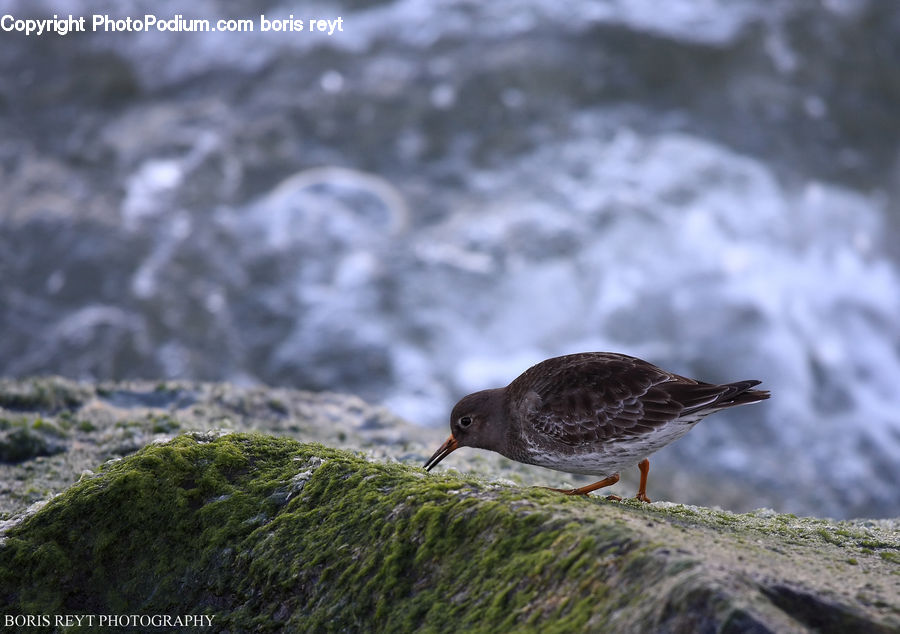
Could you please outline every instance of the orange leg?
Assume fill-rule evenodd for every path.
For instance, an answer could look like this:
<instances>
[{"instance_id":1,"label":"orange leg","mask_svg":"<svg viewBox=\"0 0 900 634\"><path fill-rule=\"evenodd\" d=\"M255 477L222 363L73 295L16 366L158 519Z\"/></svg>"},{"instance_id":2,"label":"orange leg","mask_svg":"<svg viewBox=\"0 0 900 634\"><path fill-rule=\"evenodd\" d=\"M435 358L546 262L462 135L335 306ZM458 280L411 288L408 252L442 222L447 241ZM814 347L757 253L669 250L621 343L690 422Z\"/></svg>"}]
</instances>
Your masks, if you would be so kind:
<instances>
[{"instance_id":1,"label":"orange leg","mask_svg":"<svg viewBox=\"0 0 900 634\"><path fill-rule=\"evenodd\" d=\"M646 493L646 488L649 470L649 460L645 457L638 465L641 474L639 487L639 491L635 497L639 500L647 503L651 502Z\"/></svg>"},{"instance_id":2,"label":"orange leg","mask_svg":"<svg viewBox=\"0 0 900 634\"><path fill-rule=\"evenodd\" d=\"M562 493L566 495L586 495L591 492L598 489L616 484L619 480L619 474L617 473L602 480L589 485L574 489L561 489L546 487L541 487L554 491ZM617 499L621 499L616 496L609 496L610 498Z\"/></svg>"}]
</instances>

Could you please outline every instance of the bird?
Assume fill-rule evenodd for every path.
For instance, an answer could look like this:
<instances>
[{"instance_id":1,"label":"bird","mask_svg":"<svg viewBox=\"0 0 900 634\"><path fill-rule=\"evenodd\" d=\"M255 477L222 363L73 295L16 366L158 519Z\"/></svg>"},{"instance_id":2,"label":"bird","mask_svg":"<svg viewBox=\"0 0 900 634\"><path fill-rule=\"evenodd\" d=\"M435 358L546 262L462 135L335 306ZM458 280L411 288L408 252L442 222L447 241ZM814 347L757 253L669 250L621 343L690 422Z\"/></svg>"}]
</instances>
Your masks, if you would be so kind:
<instances>
[{"instance_id":1,"label":"bird","mask_svg":"<svg viewBox=\"0 0 900 634\"><path fill-rule=\"evenodd\" d=\"M515 461L569 473L591 475L602 479L585 486L569 489L545 488L569 495L585 495L618 482L621 469L637 465L640 471L640 483L636 498L643 502L651 502L646 492L649 469L649 455L680 438L707 415L724 409L762 401L770 397L769 391L752 389L762 381L746 380L722 384L711 384L669 372L639 358L612 352L584 352L547 359L531 367L505 387L483 390L465 396L453 407L450 417L450 436L423 466L428 472L460 446L491 450Z\"/></svg>"}]
</instances>

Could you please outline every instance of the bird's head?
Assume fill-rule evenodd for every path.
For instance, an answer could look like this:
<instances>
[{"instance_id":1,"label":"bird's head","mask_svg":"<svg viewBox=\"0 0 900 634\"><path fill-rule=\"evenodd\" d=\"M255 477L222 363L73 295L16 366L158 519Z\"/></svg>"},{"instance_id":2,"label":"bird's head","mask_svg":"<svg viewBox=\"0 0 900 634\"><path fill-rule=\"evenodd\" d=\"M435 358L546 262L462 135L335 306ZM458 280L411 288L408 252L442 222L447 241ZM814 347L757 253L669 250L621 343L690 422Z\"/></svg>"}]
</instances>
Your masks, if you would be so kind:
<instances>
[{"instance_id":1,"label":"bird's head","mask_svg":"<svg viewBox=\"0 0 900 634\"><path fill-rule=\"evenodd\" d=\"M447 441L440 447L424 465L425 469L429 471L448 455L457 448L467 446L501 451L502 447L504 418L503 417L504 390L501 388L476 392L465 397L456 404L451 412L450 423L451 434Z\"/></svg>"}]
</instances>

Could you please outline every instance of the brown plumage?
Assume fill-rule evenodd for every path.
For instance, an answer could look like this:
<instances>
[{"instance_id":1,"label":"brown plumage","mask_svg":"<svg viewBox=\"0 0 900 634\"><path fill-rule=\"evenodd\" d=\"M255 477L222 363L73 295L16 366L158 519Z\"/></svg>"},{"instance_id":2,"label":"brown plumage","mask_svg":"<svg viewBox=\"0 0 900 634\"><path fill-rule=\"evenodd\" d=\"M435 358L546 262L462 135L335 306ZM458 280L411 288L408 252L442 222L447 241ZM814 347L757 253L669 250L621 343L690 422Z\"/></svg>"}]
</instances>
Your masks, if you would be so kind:
<instances>
[{"instance_id":1,"label":"brown plumage","mask_svg":"<svg viewBox=\"0 0 900 634\"><path fill-rule=\"evenodd\" d=\"M637 464L641 471L641 484L637 497L647 502L646 482L649 465L647 456L682 436L704 417L719 410L768 399L770 392L750 389L761 381L749 380L719 385L706 383L668 372L640 359L616 353L590 352L552 358L531 367L506 387L477 392L460 399L451 413L451 436L424 465L428 471L461 445L492 450L514 460L571 473L588 474L604 477L599 482L573 490L557 490L569 494L583 494L615 483L622 468Z\"/></svg>"}]
</instances>

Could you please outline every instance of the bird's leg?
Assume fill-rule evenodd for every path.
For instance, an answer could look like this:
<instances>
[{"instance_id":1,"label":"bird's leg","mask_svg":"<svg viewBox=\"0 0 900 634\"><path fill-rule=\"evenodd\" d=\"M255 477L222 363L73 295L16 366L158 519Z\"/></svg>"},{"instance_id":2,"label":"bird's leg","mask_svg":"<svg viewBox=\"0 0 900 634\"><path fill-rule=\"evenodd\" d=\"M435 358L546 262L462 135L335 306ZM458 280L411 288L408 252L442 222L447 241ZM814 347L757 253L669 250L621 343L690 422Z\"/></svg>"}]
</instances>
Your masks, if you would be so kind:
<instances>
[{"instance_id":1,"label":"bird's leg","mask_svg":"<svg viewBox=\"0 0 900 634\"><path fill-rule=\"evenodd\" d=\"M649 460L645 458L637 464L641 473L638 493L635 497L639 500L647 503L651 502L646 493L646 488L649 470Z\"/></svg>"},{"instance_id":2,"label":"bird's leg","mask_svg":"<svg viewBox=\"0 0 900 634\"><path fill-rule=\"evenodd\" d=\"M542 487L553 491L562 493L566 495L586 495L591 492L598 489L616 484L619 479L619 474L616 473L600 481L579 488L571 489L561 489L546 487ZM616 496L608 496L611 498L616 498Z\"/></svg>"}]
</instances>

